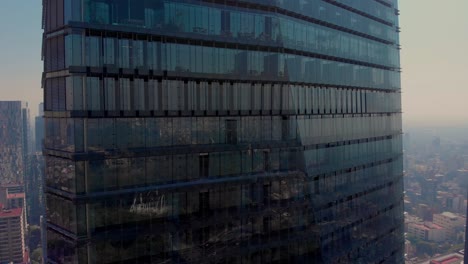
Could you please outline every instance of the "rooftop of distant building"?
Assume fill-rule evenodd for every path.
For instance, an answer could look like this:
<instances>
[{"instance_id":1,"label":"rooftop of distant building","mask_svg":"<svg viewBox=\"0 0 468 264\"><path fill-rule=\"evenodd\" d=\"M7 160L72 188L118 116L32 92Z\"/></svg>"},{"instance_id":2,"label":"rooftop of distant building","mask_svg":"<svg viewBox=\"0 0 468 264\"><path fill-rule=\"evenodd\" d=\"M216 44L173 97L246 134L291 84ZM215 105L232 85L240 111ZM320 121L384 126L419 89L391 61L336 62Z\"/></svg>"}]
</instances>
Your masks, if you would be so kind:
<instances>
[{"instance_id":1,"label":"rooftop of distant building","mask_svg":"<svg viewBox=\"0 0 468 264\"><path fill-rule=\"evenodd\" d=\"M437 230L443 229L443 227L439 225L429 222L427 222L426 221L425 226L430 228L433 229L439 229Z\"/></svg>"},{"instance_id":2,"label":"rooftop of distant building","mask_svg":"<svg viewBox=\"0 0 468 264\"><path fill-rule=\"evenodd\" d=\"M412 225L410 226L416 227L421 230L429 230L433 229L440 230L445 229L442 226L435 224L431 222L423 222L425 223L419 222L413 222L408 224Z\"/></svg>"},{"instance_id":3,"label":"rooftop of distant building","mask_svg":"<svg viewBox=\"0 0 468 264\"><path fill-rule=\"evenodd\" d=\"M431 261L430 264L458 264L463 262L463 258L461 255L457 254L453 254L451 255L445 256Z\"/></svg>"},{"instance_id":4,"label":"rooftop of distant building","mask_svg":"<svg viewBox=\"0 0 468 264\"><path fill-rule=\"evenodd\" d=\"M8 199L12 199L25 198L25 193L8 193L7 198Z\"/></svg>"},{"instance_id":5,"label":"rooftop of distant building","mask_svg":"<svg viewBox=\"0 0 468 264\"><path fill-rule=\"evenodd\" d=\"M24 186L22 184L14 183L10 183L6 184L1 184L0 187L4 187L8 188L15 187L20 187Z\"/></svg>"},{"instance_id":6,"label":"rooftop of distant building","mask_svg":"<svg viewBox=\"0 0 468 264\"><path fill-rule=\"evenodd\" d=\"M462 255L458 253L452 253L446 255L438 256L432 259L432 260L421 262L418 264L459 264L463 263L463 255Z\"/></svg>"},{"instance_id":7,"label":"rooftop of distant building","mask_svg":"<svg viewBox=\"0 0 468 264\"><path fill-rule=\"evenodd\" d=\"M429 228L423 224L420 224L412 223L409 225L416 227L421 230L430 230L430 228Z\"/></svg>"},{"instance_id":8,"label":"rooftop of distant building","mask_svg":"<svg viewBox=\"0 0 468 264\"><path fill-rule=\"evenodd\" d=\"M14 209L0 209L0 218L18 217L21 216L22 212L22 208L16 208ZM0 207L0 208L4 208L2 207L4 206Z\"/></svg>"},{"instance_id":9,"label":"rooftop of distant building","mask_svg":"<svg viewBox=\"0 0 468 264\"><path fill-rule=\"evenodd\" d=\"M442 215L449 218L454 219L459 217L459 216L453 213L449 212L443 212Z\"/></svg>"}]
</instances>

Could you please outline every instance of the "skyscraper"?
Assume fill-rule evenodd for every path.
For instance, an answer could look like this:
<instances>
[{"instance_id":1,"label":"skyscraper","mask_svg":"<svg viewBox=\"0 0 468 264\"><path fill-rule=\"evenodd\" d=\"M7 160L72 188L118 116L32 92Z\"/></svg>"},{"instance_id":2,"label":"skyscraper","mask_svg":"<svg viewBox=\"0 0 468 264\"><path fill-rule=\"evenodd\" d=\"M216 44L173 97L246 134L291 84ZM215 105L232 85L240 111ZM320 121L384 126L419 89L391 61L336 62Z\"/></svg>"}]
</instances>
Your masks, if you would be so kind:
<instances>
[{"instance_id":1,"label":"skyscraper","mask_svg":"<svg viewBox=\"0 0 468 264\"><path fill-rule=\"evenodd\" d=\"M0 185L18 184L22 184L24 180L24 174L29 145L28 141L29 125L29 110L26 102L16 101L0 101Z\"/></svg>"},{"instance_id":2,"label":"skyscraper","mask_svg":"<svg viewBox=\"0 0 468 264\"><path fill-rule=\"evenodd\" d=\"M42 153L42 149L44 138L44 124L43 111L44 105L40 102L38 109L38 116L35 117L35 127L34 134L35 144L33 153L28 157L29 165L26 184L28 211L28 224L33 225L40 225L40 216L45 214L44 184L45 164Z\"/></svg>"},{"instance_id":3,"label":"skyscraper","mask_svg":"<svg viewBox=\"0 0 468 264\"><path fill-rule=\"evenodd\" d=\"M402 162L398 14L396 0L301 0L282 1L258 0L191 0L44 0L44 41L45 145L47 189L48 258L51 263L219 263L286 263L403 263L403 235Z\"/></svg>"},{"instance_id":4,"label":"skyscraper","mask_svg":"<svg viewBox=\"0 0 468 264\"><path fill-rule=\"evenodd\" d=\"M44 108L44 104L40 102L38 109L38 116L35 117L35 136L34 134L35 142L35 152L39 152L42 153L42 148L44 137L44 120L43 116L44 112L43 110Z\"/></svg>"}]
</instances>

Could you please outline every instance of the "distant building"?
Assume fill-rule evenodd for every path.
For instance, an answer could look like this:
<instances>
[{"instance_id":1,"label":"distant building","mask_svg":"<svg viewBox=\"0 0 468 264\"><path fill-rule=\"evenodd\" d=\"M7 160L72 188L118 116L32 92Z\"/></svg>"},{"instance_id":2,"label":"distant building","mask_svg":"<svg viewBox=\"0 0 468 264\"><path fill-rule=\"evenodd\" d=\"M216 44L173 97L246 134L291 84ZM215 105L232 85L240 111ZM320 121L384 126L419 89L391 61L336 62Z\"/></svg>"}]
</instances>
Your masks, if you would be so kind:
<instances>
[{"instance_id":1,"label":"distant building","mask_svg":"<svg viewBox=\"0 0 468 264\"><path fill-rule=\"evenodd\" d=\"M426 204L418 204L417 207L417 216L424 220L425 221L432 221L433 219L432 214L433 216L433 213L430 207Z\"/></svg>"},{"instance_id":2,"label":"distant building","mask_svg":"<svg viewBox=\"0 0 468 264\"><path fill-rule=\"evenodd\" d=\"M7 194L8 206L8 208L12 209L13 208L24 208L25 206L25 193L10 193L12 194Z\"/></svg>"},{"instance_id":3,"label":"distant building","mask_svg":"<svg viewBox=\"0 0 468 264\"><path fill-rule=\"evenodd\" d=\"M413 246L409 240L405 240L405 256L410 256L414 254L415 250L414 246Z\"/></svg>"},{"instance_id":4,"label":"distant building","mask_svg":"<svg viewBox=\"0 0 468 264\"><path fill-rule=\"evenodd\" d=\"M434 204L436 202L437 196L437 188L438 182L434 179L426 179L421 182L421 194L423 201L424 201L430 204Z\"/></svg>"},{"instance_id":5,"label":"distant building","mask_svg":"<svg viewBox=\"0 0 468 264\"><path fill-rule=\"evenodd\" d=\"M44 122L43 113L44 104L40 102L39 107L39 112L38 116L35 117L35 151L38 152L42 152L43 143L44 137Z\"/></svg>"},{"instance_id":6,"label":"distant building","mask_svg":"<svg viewBox=\"0 0 468 264\"><path fill-rule=\"evenodd\" d=\"M468 155L463 155L463 169L468 169Z\"/></svg>"},{"instance_id":7,"label":"distant building","mask_svg":"<svg viewBox=\"0 0 468 264\"><path fill-rule=\"evenodd\" d=\"M25 263L25 250L24 231L25 233L24 225L23 210L22 208L8 209L4 209L0 203L0 263Z\"/></svg>"},{"instance_id":8,"label":"distant building","mask_svg":"<svg viewBox=\"0 0 468 264\"><path fill-rule=\"evenodd\" d=\"M430 261L429 264L462 264L463 262L463 255L457 253L453 253L453 254L446 255L438 257Z\"/></svg>"},{"instance_id":9,"label":"distant building","mask_svg":"<svg viewBox=\"0 0 468 264\"><path fill-rule=\"evenodd\" d=\"M30 142L29 110L27 102L15 101L0 101L0 205L0 263L23 263L25 254L25 243L24 238L26 227L25 188L24 183L28 174L29 166L28 157L31 149Z\"/></svg>"},{"instance_id":10,"label":"distant building","mask_svg":"<svg viewBox=\"0 0 468 264\"><path fill-rule=\"evenodd\" d=\"M42 151L44 140L44 117L43 119L44 111L43 112L44 104L40 103L38 107L38 116L35 117L35 127L34 134L31 138L35 138L35 143L33 147L34 151L27 157L28 164L25 176L25 186L27 195L26 199L27 209L27 221L28 225L41 225L41 216L45 216L44 176L45 172L45 165L44 158L42 155ZM41 228L41 232L45 234L45 230Z\"/></svg>"},{"instance_id":11,"label":"distant building","mask_svg":"<svg viewBox=\"0 0 468 264\"><path fill-rule=\"evenodd\" d=\"M45 165L44 158L41 152L36 152L35 154L29 156L30 164L28 175L27 174L28 179L26 183L27 194L28 220L28 224L33 225L40 225L40 216L45 214L44 181Z\"/></svg>"},{"instance_id":12,"label":"distant building","mask_svg":"<svg viewBox=\"0 0 468 264\"><path fill-rule=\"evenodd\" d=\"M0 186L0 203L3 209L15 209L22 208L23 217L24 223L24 228L28 227L27 226L27 218L26 201L26 197L23 186L13 185L5 186Z\"/></svg>"},{"instance_id":13,"label":"distant building","mask_svg":"<svg viewBox=\"0 0 468 264\"><path fill-rule=\"evenodd\" d=\"M444 212L440 214L434 214L433 216L433 220L434 224L441 226L446 229L447 235L449 237L453 237L456 233L457 230L463 228L465 224L466 218L449 212Z\"/></svg>"},{"instance_id":14,"label":"distant building","mask_svg":"<svg viewBox=\"0 0 468 264\"><path fill-rule=\"evenodd\" d=\"M441 144L441 141L439 136L438 136L434 137L434 138L432 142L432 146L437 149L440 148Z\"/></svg>"},{"instance_id":15,"label":"distant building","mask_svg":"<svg viewBox=\"0 0 468 264\"><path fill-rule=\"evenodd\" d=\"M408 224L408 234L410 234L422 240L440 242L445 240L446 238L446 230L442 227L438 225L434 224L430 222L427 222L423 223L412 223Z\"/></svg>"},{"instance_id":16,"label":"distant building","mask_svg":"<svg viewBox=\"0 0 468 264\"><path fill-rule=\"evenodd\" d=\"M453 195L449 194L448 197L445 197L445 201L446 209L451 211L459 213L463 212L465 208L464 207L465 197L462 195Z\"/></svg>"},{"instance_id":17,"label":"distant building","mask_svg":"<svg viewBox=\"0 0 468 264\"><path fill-rule=\"evenodd\" d=\"M416 216L414 216L406 212L404 213L405 219L404 221L405 225L405 232L408 232L408 225L412 223L423 223L424 221L420 218Z\"/></svg>"},{"instance_id":18,"label":"distant building","mask_svg":"<svg viewBox=\"0 0 468 264\"><path fill-rule=\"evenodd\" d=\"M0 188L3 188L7 190L9 194L20 193L24 193L25 191L24 185L20 184L2 184Z\"/></svg>"},{"instance_id":19,"label":"distant building","mask_svg":"<svg viewBox=\"0 0 468 264\"><path fill-rule=\"evenodd\" d=\"M28 152L29 116L29 110L26 102L16 101L0 101L0 173L0 184L23 183L24 179L25 161Z\"/></svg>"}]
</instances>

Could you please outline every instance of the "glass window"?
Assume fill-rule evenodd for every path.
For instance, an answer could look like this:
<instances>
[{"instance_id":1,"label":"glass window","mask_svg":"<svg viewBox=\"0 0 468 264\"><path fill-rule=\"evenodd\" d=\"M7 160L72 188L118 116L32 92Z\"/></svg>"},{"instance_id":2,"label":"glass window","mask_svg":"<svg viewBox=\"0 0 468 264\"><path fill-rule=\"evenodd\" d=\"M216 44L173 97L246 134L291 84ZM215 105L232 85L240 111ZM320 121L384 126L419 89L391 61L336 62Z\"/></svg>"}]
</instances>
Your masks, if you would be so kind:
<instances>
[{"instance_id":1,"label":"glass window","mask_svg":"<svg viewBox=\"0 0 468 264\"><path fill-rule=\"evenodd\" d=\"M156 80L149 80L148 83L148 100L149 110L161 111L162 109L162 94L161 83Z\"/></svg>"},{"instance_id":2,"label":"glass window","mask_svg":"<svg viewBox=\"0 0 468 264\"><path fill-rule=\"evenodd\" d=\"M102 94L101 87L101 82L98 77L87 77L86 80L86 109L89 110L101 110L101 92Z\"/></svg>"},{"instance_id":3,"label":"glass window","mask_svg":"<svg viewBox=\"0 0 468 264\"><path fill-rule=\"evenodd\" d=\"M71 21L81 21L81 0L64 0L64 20L65 24L66 24Z\"/></svg>"},{"instance_id":4,"label":"glass window","mask_svg":"<svg viewBox=\"0 0 468 264\"><path fill-rule=\"evenodd\" d=\"M148 42L146 46L147 46L147 55L146 57L147 61L147 65L149 69L158 70L161 68L160 65L160 61L161 55L160 57L161 48L161 44L158 42Z\"/></svg>"},{"instance_id":5,"label":"glass window","mask_svg":"<svg viewBox=\"0 0 468 264\"><path fill-rule=\"evenodd\" d=\"M144 55L145 47L145 42L141 40L133 40L132 43L132 65L134 68L143 67L145 66L145 53Z\"/></svg>"},{"instance_id":6,"label":"glass window","mask_svg":"<svg viewBox=\"0 0 468 264\"><path fill-rule=\"evenodd\" d=\"M131 108L131 98L130 91L131 93L130 84L131 84L129 79L124 78L120 78L119 81L119 94L120 110L130 110Z\"/></svg>"},{"instance_id":7,"label":"glass window","mask_svg":"<svg viewBox=\"0 0 468 264\"><path fill-rule=\"evenodd\" d=\"M177 182L178 181L183 181L187 179L187 160L186 155L175 155L173 158L173 180Z\"/></svg>"},{"instance_id":8,"label":"glass window","mask_svg":"<svg viewBox=\"0 0 468 264\"><path fill-rule=\"evenodd\" d=\"M83 65L82 60L82 35L76 34L70 34L65 37L65 59L66 67L75 66L81 66Z\"/></svg>"},{"instance_id":9,"label":"glass window","mask_svg":"<svg viewBox=\"0 0 468 264\"><path fill-rule=\"evenodd\" d=\"M73 106L74 101L73 94L73 81L72 77L66 77L66 110L74 110L74 104Z\"/></svg>"},{"instance_id":10,"label":"glass window","mask_svg":"<svg viewBox=\"0 0 468 264\"><path fill-rule=\"evenodd\" d=\"M115 47L116 39L112 38L103 38L103 47L104 45L103 52L104 50L103 59L103 63L105 67L107 65L116 66L116 51Z\"/></svg>"},{"instance_id":11,"label":"glass window","mask_svg":"<svg viewBox=\"0 0 468 264\"><path fill-rule=\"evenodd\" d=\"M113 111L117 110L116 103L116 80L113 78L104 78L104 92L105 106L105 110L112 111Z\"/></svg>"},{"instance_id":12,"label":"glass window","mask_svg":"<svg viewBox=\"0 0 468 264\"><path fill-rule=\"evenodd\" d=\"M147 96L146 91L145 93L146 87L146 82L142 79L134 79L134 90L133 88L134 94L134 101L135 109L140 111L144 110L148 110L146 106Z\"/></svg>"},{"instance_id":13,"label":"glass window","mask_svg":"<svg viewBox=\"0 0 468 264\"><path fill-rule=\"evenodd\" d=\"M119 46L119 64L120 68L129 68L130 66L130 48L131 50L130 41L127 39L120 39L118 40Z\"/></svg>"},{"instance_id":14,"label":"glass window","mask_svg":"<svg viewBox=\"0 0 468 264\"><path fill-rule=\"evenodd\" d=\"M110 8L109 4L103 1L92 0L88 0L86 1L85 2L85 6L84 11L85 21L88 22L102 24L109 24L110 22Z\"/></svg>"},{"instance_id":15,"label":"glass window","mask_svg":"<svg viewBox=\"0 0 468 264\"><path fill-rule=\"evenodd\" d=\"M86 38L86 53L85 51L86 57L86 64L87 66L96 67L100 67L101 65L101 53L101 37L89 36L87 37Z\"/></svg>"}]
</instances>

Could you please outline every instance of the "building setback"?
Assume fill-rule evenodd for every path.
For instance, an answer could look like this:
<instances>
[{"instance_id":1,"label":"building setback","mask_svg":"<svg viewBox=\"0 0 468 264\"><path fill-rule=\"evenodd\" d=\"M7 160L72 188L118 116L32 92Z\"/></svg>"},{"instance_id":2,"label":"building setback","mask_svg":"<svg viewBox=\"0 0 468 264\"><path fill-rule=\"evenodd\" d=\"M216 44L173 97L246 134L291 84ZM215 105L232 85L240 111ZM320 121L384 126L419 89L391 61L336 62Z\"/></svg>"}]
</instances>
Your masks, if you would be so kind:
<instances>
[{"instance_id":1,"label":"building setback","mask_svg":"<svg viewBox=\"0 0 468 264\"><path fill-rule=\"evenodd\" d=\"M228 1L150 0L146 1L100 0L43 0L44 12L44 98L47 219L47 253L49 263L261 263L403 263L403 199L400 76L399 65L398 12L396 0L338 1L301 0L285 1L251 0Z\"/></svg>"}]
</instances>

